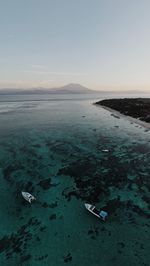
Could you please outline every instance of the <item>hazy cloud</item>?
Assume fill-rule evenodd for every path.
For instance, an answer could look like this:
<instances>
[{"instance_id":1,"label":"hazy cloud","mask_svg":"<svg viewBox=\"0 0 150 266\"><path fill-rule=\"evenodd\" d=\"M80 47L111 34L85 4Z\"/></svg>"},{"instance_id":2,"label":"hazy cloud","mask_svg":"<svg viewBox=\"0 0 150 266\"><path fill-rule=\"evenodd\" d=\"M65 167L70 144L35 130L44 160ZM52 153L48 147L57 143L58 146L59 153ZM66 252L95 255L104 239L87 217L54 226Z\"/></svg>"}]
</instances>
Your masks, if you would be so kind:
<instances>
[{"instance_id":1,"label":"hazy cloud","mask_svg":"<svg viewBox=\"0 0 150 266\"><path fill-rule=\"evenodd\" d=\"M22 72L34 74L40 75L39 74L49 75L60 76L86 76L87 74L88 73L74 72L52 72L41 70L25 70Z\"/></svg>"},{"instance_id":2,"label":"hazy cloud","mask_svg":"<svg viewBox=\"0 0 150 266\"><path fill-rule=\"evenodd\" d=\"M31 68L39 69L43 69L47 67L46 66L38 64L33 64L29 66L31 66Z\"/></svg>"}]
</instances>

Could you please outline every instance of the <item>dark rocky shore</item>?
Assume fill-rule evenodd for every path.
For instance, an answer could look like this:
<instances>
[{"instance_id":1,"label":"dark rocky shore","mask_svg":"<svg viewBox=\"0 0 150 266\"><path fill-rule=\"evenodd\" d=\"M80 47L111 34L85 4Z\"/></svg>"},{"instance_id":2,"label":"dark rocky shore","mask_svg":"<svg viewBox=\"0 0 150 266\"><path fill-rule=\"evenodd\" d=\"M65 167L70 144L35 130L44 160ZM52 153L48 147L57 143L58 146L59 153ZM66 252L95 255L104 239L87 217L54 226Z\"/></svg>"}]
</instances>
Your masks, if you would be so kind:
<instances>
[{"instance_id":1,"label":"dark rocky shore","mask_svg":"<svg viewBox=\"0 0 150 266\"><path fill-rule=\"evenodd\" d=\"M115 110L118 111L123 114L140 120L145 122L150 123L150 98L126 98L124 99L109 99L100 101L95 103L96 104L104 106Z\"/></svg>"}]
</instances>

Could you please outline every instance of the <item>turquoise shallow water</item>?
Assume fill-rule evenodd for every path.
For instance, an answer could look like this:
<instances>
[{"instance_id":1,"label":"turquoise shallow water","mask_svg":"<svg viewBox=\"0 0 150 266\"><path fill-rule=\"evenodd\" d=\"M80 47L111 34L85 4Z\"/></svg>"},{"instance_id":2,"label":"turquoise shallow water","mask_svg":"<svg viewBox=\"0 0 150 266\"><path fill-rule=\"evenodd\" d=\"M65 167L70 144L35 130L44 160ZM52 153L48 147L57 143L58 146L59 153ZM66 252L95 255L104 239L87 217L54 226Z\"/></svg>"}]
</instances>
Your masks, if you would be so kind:
<instances>
[{"instance_id":1,"label":"turquoise shallow water","mask_svg":"<svg viewBox=\"0 0 150 266\"><path fill-rule=\"evenodd\" d=\"M1 102L0 107L0 193L0 222L0 265L35 265L40 266L45 265L60 266L64 265L79 266L94 266L99 265L103 266L138 265L148 266L150 259L149 247L150 221L150 183L149 179L150 167L150 135L149 131L134 124L124 118L119 119L112 116L110 112L93 105L94 99L70 100L58 98L51 101ZM104 223L88 213L84 207L84 202L91 202L99 208L103 208L109 212L109 220ZM20 193L22 190L31 192L37 197L37 201L31 206L23 200ZM104 153L101 149L109 149L109 153Z\"/></svg>"}]
</instances>

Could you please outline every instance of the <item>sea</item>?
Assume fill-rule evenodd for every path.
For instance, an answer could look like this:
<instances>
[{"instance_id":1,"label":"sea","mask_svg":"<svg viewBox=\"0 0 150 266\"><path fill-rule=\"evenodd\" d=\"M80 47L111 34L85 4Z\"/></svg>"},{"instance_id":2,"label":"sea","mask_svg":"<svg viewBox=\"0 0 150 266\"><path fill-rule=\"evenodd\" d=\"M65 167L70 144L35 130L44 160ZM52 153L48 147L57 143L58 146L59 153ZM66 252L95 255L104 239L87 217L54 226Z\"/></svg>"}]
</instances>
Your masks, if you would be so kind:
<instances>
[{"instance_id":1,"label":"sea","mask_svg":"<svg viewBox=\"0 0 150 266\"><path fill-rule=\"evenodd\" d=\"M150 266L149 244L150 240L150 131L122 116L116 117L113 113L93 104L97 101L106 98L135 97L139 95L125 95L92 94L88 95L0 95L0 265L9 266L122 266ZM89 203L95 205L97 209L107 211L108 219L104 222L88 212L85 208L84 203ZM37 198L31 205L22 198L21 191L28 191Z\"/></svg>"}]
</instances>

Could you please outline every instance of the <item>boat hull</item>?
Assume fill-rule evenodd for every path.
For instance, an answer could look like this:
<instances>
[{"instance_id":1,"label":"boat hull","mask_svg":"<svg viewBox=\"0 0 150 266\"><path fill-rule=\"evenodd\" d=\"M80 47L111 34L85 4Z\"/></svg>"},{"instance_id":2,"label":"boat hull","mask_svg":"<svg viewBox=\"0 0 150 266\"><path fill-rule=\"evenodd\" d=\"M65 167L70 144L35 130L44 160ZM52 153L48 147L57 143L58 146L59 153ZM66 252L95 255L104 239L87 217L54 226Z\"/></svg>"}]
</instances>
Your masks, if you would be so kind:
<instances>
[{"instance_id":1,"label":"boat hull","mask_svg":"<svg viewBox=\"0 0 150 266\"><path fill-rule=\"evenodd\" d=\"M108 214L106 213L108 212L102 211L104 210L99 211L94 207L96 206L86 203L85 204L85 208L94 215L100 219L104 221L106 220Z\"/></svg>"},{"instance_id":2,"label":"boat hull","mask_svg":"<svg viewBox=\"0 0 150 266\"><path fill-rule=\"evenodd\" d=\"M22 195L24 199L30 203L34 200L35 200L35 197L30 194L31 193L25 192L21 192Z\"/></svg>"},{"instance_id":3,"label":"boat hull","mask_svg":"<svg viewBox=\"0 0 150 266\"><path fill-rule=\"evenodd\" d=\"M94 215L99 218L101 218L98 214L94 213L93 210L93 209L96 207L90 204L86 203L85 204L86 209Z\"/></svg>"}]
</instances>

